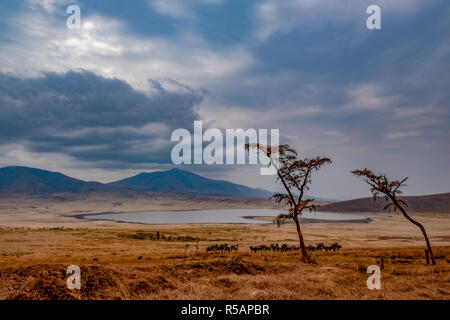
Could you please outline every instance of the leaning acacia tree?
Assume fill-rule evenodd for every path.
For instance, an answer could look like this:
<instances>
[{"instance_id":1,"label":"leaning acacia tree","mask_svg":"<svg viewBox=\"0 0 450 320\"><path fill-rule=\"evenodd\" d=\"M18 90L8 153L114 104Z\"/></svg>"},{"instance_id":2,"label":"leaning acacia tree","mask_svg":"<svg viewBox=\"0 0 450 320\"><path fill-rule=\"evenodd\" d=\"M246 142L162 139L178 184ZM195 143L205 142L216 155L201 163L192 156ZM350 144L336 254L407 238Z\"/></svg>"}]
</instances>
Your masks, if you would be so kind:
<instances>
[{"instance_id":1,"label":"leaning acacia tree","mask_svg":"<svg viewBox=\"0 0 450 320\"><path fill-rule=\"evenodd\" d=\"M425 239L427 249L425 252L427 264L429 263L429 258L431 258L432 264L436 264L428 236L423 225L410 217L407 213L406 209L408 205L404 200L398 198L398 195L403 194L399 187L405 186L405 183L408 178L407 177L400 181L399 180L389 181L385 174L376 174L367 168L362 170L355 170L350 173L363 178L371 187L371 192L375 201L380 197L380 193L384 195L384 199L387 201L391 200L391 202L386 205L383 210L388 210L388 213L393 208L395 213L397 209L401 211L405 218L420 228Z\"/></svg>"},{"instance_id":2,"label":"leaning acacia tree","mask_svg":"<svg viewBox=\"0 0 450 320\"><path fill-rule=\"evenodd\" d=\"M295 223L300 243L303 259L307 262L309 259L301 229L298 215L302 215L304 210L315 211L318 206L311 198L305 199L305 192L309 190L312 173L318 171L322 166L331 162L330 158L314 157L316 158L297 159L297 152L288 145L281 145L274 147L268 147L258 144L246 144L245 147L248 152L252 149L263 153L270 159L269 166L273 166L276 171L277 177L277 182L281 182L287 193L278 193L270 197L278 203L284 204L289 206L289 212L286 214L281 214L276 217L274 221L279 225L286 220L292 219Z\"/></svg>"}]
</instances>

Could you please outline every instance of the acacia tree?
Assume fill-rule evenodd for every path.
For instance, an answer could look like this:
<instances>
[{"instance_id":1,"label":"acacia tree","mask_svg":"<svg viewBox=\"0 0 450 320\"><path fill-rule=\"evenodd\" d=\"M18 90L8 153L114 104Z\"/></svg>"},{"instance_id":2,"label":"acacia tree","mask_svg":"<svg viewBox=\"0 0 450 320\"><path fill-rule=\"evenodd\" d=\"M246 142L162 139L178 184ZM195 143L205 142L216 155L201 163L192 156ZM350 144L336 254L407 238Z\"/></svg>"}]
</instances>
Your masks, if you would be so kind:
<instances>
[{"instance_id":1,"label":"acacia tree","mask_svg":"<svg viewBox=\"0 0 450 320\"><path fill-rule=\"evenodd\" d=\"M400 181L399 180L389 181L385 174L376 174L367 168L362 170L355 170L350 172L360 177L371 186L371 192L375 201L379 198L381 192L384 196L385 201L392 201L386 205L383 210L388 210L389 213L392 207L395 213L398 208L405 218L420 228L424 237L427 246L426 255L426 261L429 262L429 258L431 258L432 264L436 264L428 236L423 225L412 218L408 215L406 209L408 205L404 200L398 198L398 195L403 194L399 187L405 186L405 182L409 178L407 177Z\"/></svg>"},{"instance_id":2,"label":"acacia tree","mask_svg":"<svg viewBox=\"0 0 450 320\"><path fill-rule=\"evenodd\" d=\"M305 199L305 192L307 192L312 181L311 179L312 173L317 171L324 165L332 162L329 158L318 157L302 159L297 159L297 152L288 145L281 145L274 147L268 147L258 144L245 144L246 150L254 149L265 154L270 160L269 165L275 168L277 176L277 182L281 183L286 191L286 193L280 193L274 194L271 198L277 202L289 206L289 210L287 214L280 214L274 220L279 226L283 221L291 219L295 222L297 232L299 239L302 255L305 261L309 261L309 259L299 221L299 215L302 215L303 210L315 211L318 206L311 198Z\"/></svg>"}]
</instances>

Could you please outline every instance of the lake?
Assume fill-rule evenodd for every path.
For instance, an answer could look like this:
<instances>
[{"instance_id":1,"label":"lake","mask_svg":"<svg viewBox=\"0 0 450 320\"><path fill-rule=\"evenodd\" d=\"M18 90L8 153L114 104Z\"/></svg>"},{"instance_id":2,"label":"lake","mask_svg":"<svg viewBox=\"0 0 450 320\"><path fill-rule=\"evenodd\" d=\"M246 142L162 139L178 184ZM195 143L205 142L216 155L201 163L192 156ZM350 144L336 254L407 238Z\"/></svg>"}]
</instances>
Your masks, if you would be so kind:
<instances>
[{"instance_id":1,"label":"lake","mask_svg":"<svg viewBox=\"0 0 450 320\"><path fill-rule=\"evenodd\" d=\"M211 224L215 223L224 224L261 224L274 223L270 221L255 220L255 217L274 217L285 211L270 209L214 209L210 210L162 211L127 212L128 213L108 213L88 215L81 216L86 219L103 220L134 223L151 224ZM368 222L370 217L376 217L372 215L323 212L306 212L300 218L305 222L319 222L323 221L346 222Z\"/></svg>"}]
</instances>

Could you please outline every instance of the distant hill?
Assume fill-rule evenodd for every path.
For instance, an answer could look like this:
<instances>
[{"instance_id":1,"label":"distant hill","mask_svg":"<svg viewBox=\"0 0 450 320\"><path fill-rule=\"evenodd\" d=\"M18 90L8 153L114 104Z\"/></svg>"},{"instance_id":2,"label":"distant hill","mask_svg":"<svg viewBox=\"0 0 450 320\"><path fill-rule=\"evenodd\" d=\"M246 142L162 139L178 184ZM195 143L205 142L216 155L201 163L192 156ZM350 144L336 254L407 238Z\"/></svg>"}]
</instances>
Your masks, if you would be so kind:
<instances>
[{"instance_id":1,"label":"distant hill","mask_svg":"<svg viewBox=\"0 0 450 320\"><path fill-rule=\"evenodd\" d=\"M175 168L167 171L163 171L147 173L141 173L135 176L111 183L108 185L126 188L134 190L139 190L163 192L171 192L207 196L234 197L257 198L266 198L270 197L272 193L263 189L257 189L225 181L209 179L193 173Z\"/></svg>"},{"instance_id":2,"label":"distant hill","mask_svg":"<svg viewBox=\"0 0 450 320\"><path fill-rule=\"evenodd\" d=\"M261 189L256 189L226 181L212 180L190 172L177 169L167 171L147 173L142 173L126 179L106 184L95 182L88 182L70 177L61 173L20 166L0 167L0 195L45 195L61 193L83 194L90 193L114 193L123 196L144 195L144 192L173 193L200 196L232 197L247 198L270 198L271 192Z\"/></svg>"},{"instance_id":3,"label":"distant hill","mask_svg":"<svg viewBox=\"0 0 450 320\"><path fill-rule=\"evenodd\" d=\"M408 212L421 212L442 213L446 213L450 212L450 193L443 193L439 194L436 194L420 196L411 196L399 197L408 203ZM361 198L357 199L332 203L320 207L318 211L339 212L382 212L386 204L385 200L381 198L374 202L372 198Z\"/></svg>"},{"instance_id":4,"label":"distant hill","mask_svg":"<svg viewBox=\"0 0 450 320\"><path fill-rule=\"evenodd\" d=\"M106 192L115 191L116 188L97 182L87 182L73 178L57 172L53 172L39 169L17 166L0 168L0 194L40 194L63 193L76 193L99 192Z\"/></svg>"}]
</instances>

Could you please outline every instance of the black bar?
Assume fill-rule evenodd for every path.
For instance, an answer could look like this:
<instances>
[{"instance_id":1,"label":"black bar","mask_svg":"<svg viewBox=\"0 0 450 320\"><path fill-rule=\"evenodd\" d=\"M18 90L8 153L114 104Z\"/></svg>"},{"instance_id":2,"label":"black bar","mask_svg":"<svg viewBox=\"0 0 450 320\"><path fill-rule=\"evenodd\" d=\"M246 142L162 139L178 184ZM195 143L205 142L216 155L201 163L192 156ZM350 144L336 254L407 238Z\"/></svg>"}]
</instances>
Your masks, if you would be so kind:
<instances>
[{"instance_id":1,"label":"black bar","mask_svg":"<svg viewBox=\"0 0 450 320\"><path fill-rule=\"evenodd\" d=\"M126 320L139 316L139 320L144 319L161 319L165 320L200 319L300 319L313 318L320 319L325 316L330 316L347 319L352 318L364 319L367 317L380 319L391 318L397 314L403 318L416 315L420 312L426 311L429 316L446 314L450 305L449 300L435 301L395 301L383 300L367 301L363 300L359 301L351 300L301 301L290 300L286 301L262 301L238 300L228 301L224 300L214 301L209 300L169 301L165 300L158 301L0 301L1 313L19 316L25 313L53 316L63 320L66 316L85 318L97 317L103 319L108 316L120 317Z\"/></svg>"}]
</instances>

